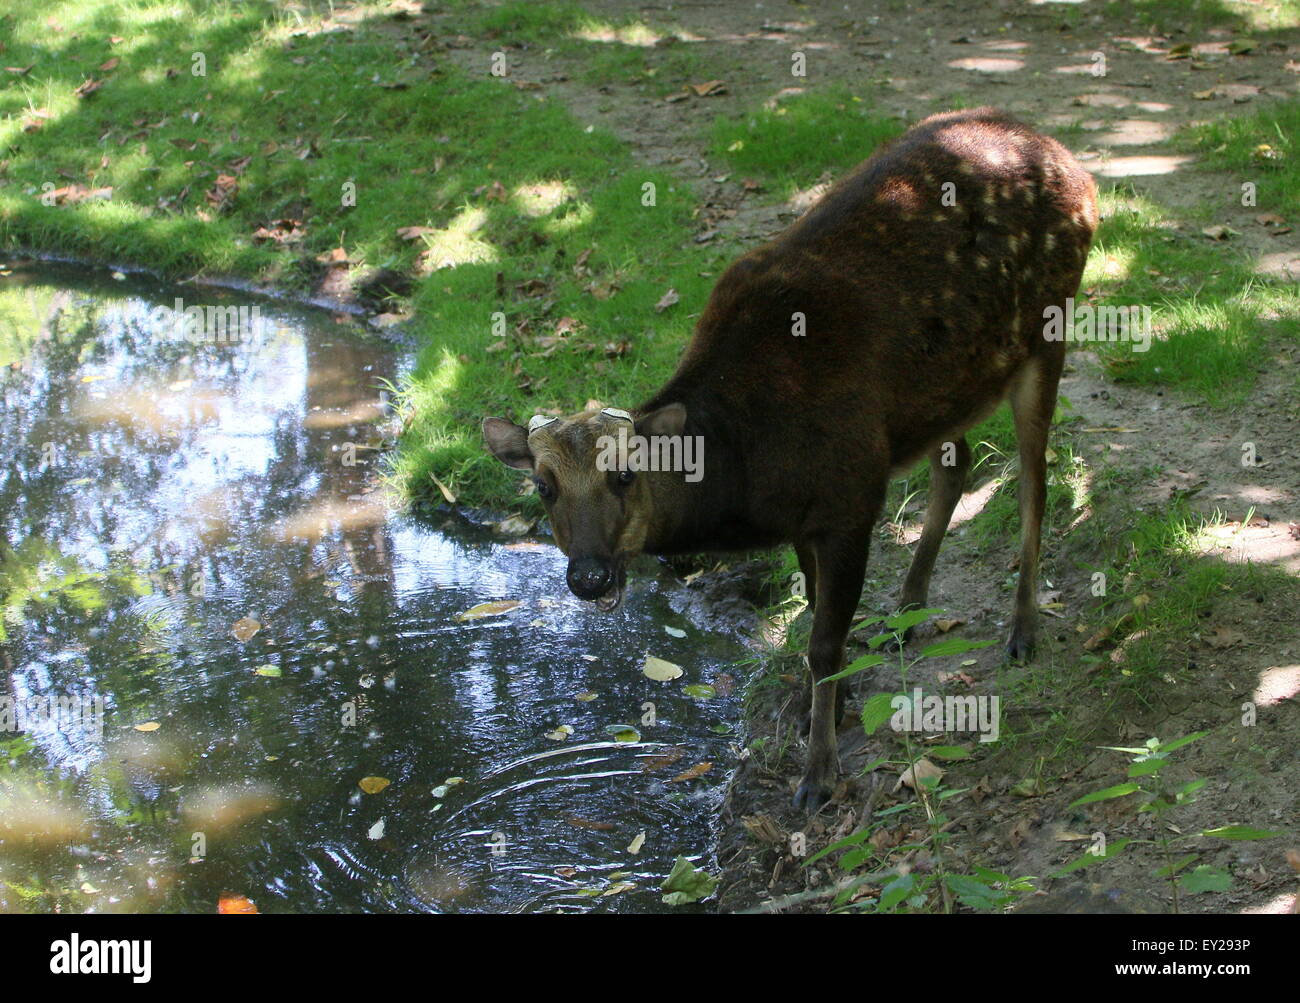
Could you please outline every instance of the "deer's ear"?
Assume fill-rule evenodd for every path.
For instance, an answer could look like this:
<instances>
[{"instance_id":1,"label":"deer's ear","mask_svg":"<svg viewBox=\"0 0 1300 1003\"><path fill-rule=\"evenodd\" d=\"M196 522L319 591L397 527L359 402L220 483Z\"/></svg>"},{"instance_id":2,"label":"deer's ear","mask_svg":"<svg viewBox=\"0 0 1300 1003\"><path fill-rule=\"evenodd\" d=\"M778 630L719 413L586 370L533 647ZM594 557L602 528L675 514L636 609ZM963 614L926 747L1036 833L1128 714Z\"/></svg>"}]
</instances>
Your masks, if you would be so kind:
<instances>
[{"instance_id":1,"label":"deer's ear","mask_svg":"<svg viewBox=\"0 0 1300 1003\"><path fill-rule=\"evenodd\" d=\"M488 417L483 420L482 430L485 443L489 451L507 466L532 471L534 466L534 458L528 446L526 429L507 420L497 417Z\"/></svg>"},{"instance_id":2,"label":"deer's ear","mask_svg":"<svg viewBox=\"0 0 1300 1003\"><path fill-rule=\"evenodd\" d=\"M642 416L635 424L637 433L642 436L677 436L682 433L688 411L683 403L671 403Z\"/></svg>"}]
</instances>

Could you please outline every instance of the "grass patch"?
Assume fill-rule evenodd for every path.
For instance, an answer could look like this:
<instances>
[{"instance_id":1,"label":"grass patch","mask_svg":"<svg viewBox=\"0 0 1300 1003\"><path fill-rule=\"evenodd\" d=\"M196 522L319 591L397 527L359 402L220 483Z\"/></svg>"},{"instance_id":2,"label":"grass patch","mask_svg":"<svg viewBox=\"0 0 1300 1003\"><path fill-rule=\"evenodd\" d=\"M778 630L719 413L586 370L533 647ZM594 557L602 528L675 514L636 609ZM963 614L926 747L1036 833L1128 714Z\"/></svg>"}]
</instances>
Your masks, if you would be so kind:
<instances>
[{"instance_id":1,"label":"grass patch","mask_svg":"<svg viewBox=\"0 0 1300 1003\"><path fill-rule=\"evenodd\" d=\"M1241 31L1254 30L1265 31L1296 27L1300 22L1300 3L1295 0L1109 0L1104 9L1105 15L1131 25L1136 24L1156 31L1185 33L1225 27Z\"/></svg>"},{"instance_id":2,"label":"grass patch","mask_svg":"<svg viewBox=\"0 0 1300 1003\"><path fill-rule=\"evenodd\" d=\"M881 143L905 131L902 122L874 114L870 104L844 87L797 95L772 107L761 107L740 120L719 118L714 125L712 151L723 158L739 173L766 180L787 195L818 180L825 172L842 173L866 159Z\"/></svg>"},{"instance_id":3,"label":"grass patch","mask_svg":"<svg viewBox=\"0 0 1300 1003\"><path fill-rule=\"evenodd\" d=\"M1136 340L1094 343L1108 371L1119 382L1173 387L1210 406L1221 407L1240 402L1251 390L1265 361L1264 345L1273 334L1294 338L1300 330L1300 298L1293 286L1270 282L1256 275L1250 258L1230 243L1213 241L1187 228L1125 184L1102 192L1101 204L1104 220L1088 262L1077 302L1110 307L1134 307L1150 309L1152 339L1144 352Z\"/></svg>"},{"instance_id":4,"label":"grass patch","mask_svg":"<svg viewBox=\"0 0 1300 1003\"><path fill-rule=\"evenodd\" d=\"M1180 136L1182 146L1202 155L1209 166L1233 172L1244 182L1254 182L1259 212L1293 213L1300 199L1300 99L1291 98L1271 102L1248 115L1223 117L1191 128Z\"/></svg>"},{"instance_id":5,"label":"grass patch","mask_svg":"<svg viewBox=\"0 0 1300 1003\"><path fill-rule=\"evenodd\" d=\"M1206 530L1219 522L1193 513L1180 501L1164 512L1142 514L1123 538L1108 564L1097 569L1106 575L1107 594L1100 602L1101 622L1114 626L1116 640L1120 640L1121 658L1089 656L1102 670L1097 674L1096 685L1118 684L1139 694L1153 686L1174 681L1181 672L1190 671L1196 635L1214 626L1206 619L1220 600L1233 593L1258 598L1279 589L1296 594L1297 582L1280 569L1267 566L1231 563L1204 554Z\"/></svg>"}]
</instances>

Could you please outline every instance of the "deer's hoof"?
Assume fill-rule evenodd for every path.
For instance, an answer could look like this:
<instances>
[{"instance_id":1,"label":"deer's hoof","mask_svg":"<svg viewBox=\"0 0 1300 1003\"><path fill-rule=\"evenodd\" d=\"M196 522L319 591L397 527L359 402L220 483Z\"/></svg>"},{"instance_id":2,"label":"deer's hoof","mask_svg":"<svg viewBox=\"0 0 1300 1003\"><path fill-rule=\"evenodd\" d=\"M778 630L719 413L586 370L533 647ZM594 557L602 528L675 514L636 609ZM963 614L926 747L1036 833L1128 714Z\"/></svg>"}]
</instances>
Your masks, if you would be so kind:
<instances>
[{"instance_id":1,"label":"deer's hoof","mask_svg":"<svg viewBox=\"0 0 1300 1003\"><path fill-rule=\"evenodd\" d=\"M1032 659L1035 648L1035 641L1033 636L1015 625L1007 642L1006 652L1009 660L1014 661L1026 662Z\"/></svg>"},{"instance_id":2,"label":"deer's hoof","mask_svg":"<svg viewBox=\"0 0 1300 1003\"><path fill-rule=\"evenodd\" d=\"M797 789L792 802L795 808L803 811L810 816L816 814L826 803L830 801L833 793L830 786L818 778L805 777Z\"/></svg>"}]
</instances>

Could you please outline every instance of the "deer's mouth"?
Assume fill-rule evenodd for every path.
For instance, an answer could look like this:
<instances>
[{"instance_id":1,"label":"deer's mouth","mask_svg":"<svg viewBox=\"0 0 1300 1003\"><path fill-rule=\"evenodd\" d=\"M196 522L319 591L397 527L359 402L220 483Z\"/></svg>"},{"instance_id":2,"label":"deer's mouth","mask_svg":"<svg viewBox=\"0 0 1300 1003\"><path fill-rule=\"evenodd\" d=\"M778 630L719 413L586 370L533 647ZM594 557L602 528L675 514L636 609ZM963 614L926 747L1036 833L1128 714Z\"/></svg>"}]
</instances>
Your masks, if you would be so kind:
<instances>
[{"instance_id":1,"label":"deer's mouth","mask_svg":"<svg viewBox=\"0 0 1300 1003\"><path fill-rule=\"evenodd\" d=\"M615 570L614 583L603 595L594 600L597 609L604 613L611 613L620 606L624 597L626 582L626 571L621 561Z\"/></svg>"}]
</instances>

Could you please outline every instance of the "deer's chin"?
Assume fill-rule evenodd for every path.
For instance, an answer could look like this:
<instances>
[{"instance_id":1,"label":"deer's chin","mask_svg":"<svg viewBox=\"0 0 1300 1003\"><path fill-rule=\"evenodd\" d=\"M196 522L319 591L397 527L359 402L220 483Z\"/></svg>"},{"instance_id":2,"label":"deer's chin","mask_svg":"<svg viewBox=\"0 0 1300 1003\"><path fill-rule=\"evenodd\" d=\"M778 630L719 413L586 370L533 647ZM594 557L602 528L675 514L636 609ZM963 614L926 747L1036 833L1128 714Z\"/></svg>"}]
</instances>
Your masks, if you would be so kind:
<instances>
[{"instance_id":1,"label":"deer's chin","mask_svg":"<svg viewBox=\"0 0 1300 1003\"><path fill-rule=\"evenodd\" d=\"M593 601L597 608L603 613L611 613L621 605L625 590L623 584L616 584L606 594Z\"/></svg>"},{"instance_id":2,"label":"deer's chin","mask_svg":"<svg viewBox=\"0 0 1300 1003\"><path fill-rule=\"evenodd\" d=\"M599 611L603 613L609 613L615 611L622 603L626 588L626 566L620 561L615 572L615 584L603 595L593 601Z\"/></svg>"}]
</instances>

